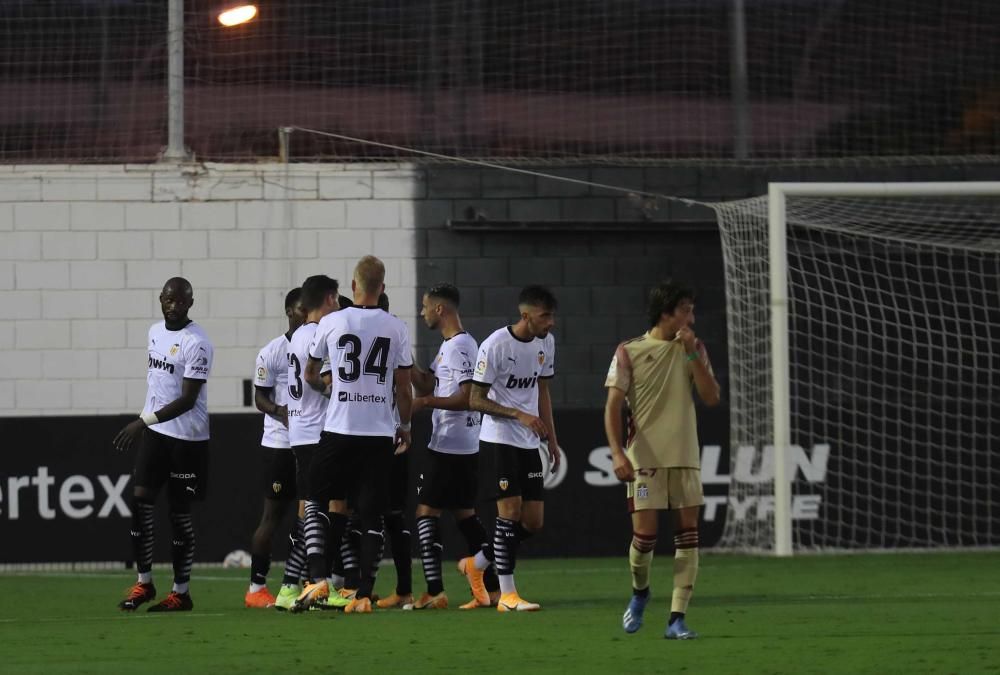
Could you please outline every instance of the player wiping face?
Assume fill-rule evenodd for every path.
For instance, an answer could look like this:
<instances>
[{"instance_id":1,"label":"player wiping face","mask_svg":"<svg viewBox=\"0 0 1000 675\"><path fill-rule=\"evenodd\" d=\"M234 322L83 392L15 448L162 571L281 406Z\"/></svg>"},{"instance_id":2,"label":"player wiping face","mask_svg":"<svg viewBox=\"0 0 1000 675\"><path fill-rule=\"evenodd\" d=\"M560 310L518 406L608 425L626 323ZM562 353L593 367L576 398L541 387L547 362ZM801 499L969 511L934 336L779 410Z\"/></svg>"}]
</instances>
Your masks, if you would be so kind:
<instances>
[{"instance_id":1,"label":"player wiping face","mask_svg":"<svg viewBox=\"0 0 1000 675\"><path fill-rule=\"evenodd\" d=\"M679 302L671 318L677 327L674 339L683 343L688 353L692 353L697 349L698 341L693 329L695 323L694 304L689 300L686 299Z\"/></svg>"}]
</instances>

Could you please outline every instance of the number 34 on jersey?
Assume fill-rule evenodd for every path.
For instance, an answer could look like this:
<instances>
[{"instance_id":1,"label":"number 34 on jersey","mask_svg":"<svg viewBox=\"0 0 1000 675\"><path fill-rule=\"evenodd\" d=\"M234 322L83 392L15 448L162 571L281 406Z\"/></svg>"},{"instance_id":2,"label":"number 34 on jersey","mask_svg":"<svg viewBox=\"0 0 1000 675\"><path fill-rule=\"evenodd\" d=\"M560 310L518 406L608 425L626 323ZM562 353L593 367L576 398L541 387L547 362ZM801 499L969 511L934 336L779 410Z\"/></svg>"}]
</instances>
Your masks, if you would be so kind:
<instances>
[{"instance_id":1,"label":"number 34 on jersey","mask_svg":"<svg viewBox=\"0 0 1000 675\"><path fill-rule=\"evenodd\" d=\"M333 373L331 394L324 430L338 434L371 436L394 436L395 424L392 411L394 370L412 367L411 350L407 327L402 320L378 308L353 307L329 314L320 321L309 350L310 359L329 359Z\"/></svg>"}]
</instances>

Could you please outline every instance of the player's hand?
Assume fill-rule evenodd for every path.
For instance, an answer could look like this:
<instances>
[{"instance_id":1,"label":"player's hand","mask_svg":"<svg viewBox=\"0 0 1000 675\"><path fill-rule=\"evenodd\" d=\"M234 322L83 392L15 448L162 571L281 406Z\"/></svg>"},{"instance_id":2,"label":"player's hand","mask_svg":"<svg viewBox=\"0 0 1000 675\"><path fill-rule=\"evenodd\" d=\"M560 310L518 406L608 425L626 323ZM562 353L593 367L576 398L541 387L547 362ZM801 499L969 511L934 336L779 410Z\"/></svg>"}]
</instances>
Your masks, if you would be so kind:
<instances>
[{"instance_id":1,"label":"player's hand","mask_svg":"<svg viewBox=\"0 0 1000 675\"><path fill-rule=\"evenodd\" d=\"M276 406L275 411L272 416L277 420L283 424L287 429L288 425L288 409L287 405L279 405L281 406Z\"/></svg>"},{"instance_id":2,"label":"player's hand","mask_svg":"<svg viewBox=\"0 0 1000 675\"><path fill-rule=\"evenodd\" d=\"M555 474L560 466L562 451L556 443L547 443L546 447L549 455L550 473Z\"/></svg>"},{"instance_id":3,"label":"player's hand","mask_svg":"<svg viewBox=\"0 0 1000 675\"><path fill-rule=\"evenodd\" d=\"M395 434L395 448L394 455L401 455L407 451L411 444L412 440L410 431L405 431L397 427Z\"/></svg>"},{"instance_id":4,"label":"player's hand","mask_svg":"<svg viewBox=\"0 0 1000 675\"><path fill-rule=\"evenodd\" d=\"M685 347L687 353L694 353L697 348L697 336L691 328L690 326L683 326L676 334L676 338L680 340Z\"/></svg>"},{"instance_id":5,"label":"player's hand","mask_svg":"<svg viewBox=\"0 0 1000 675\"><path fill-rule=\"evenodd\" d=\"M616 477L620 482L632 482L635 478L634 468L631 462L624 453L612 453L613 466L613 470Z\"/></svg>"},{"instance_id":6,"label":"player's hand","mask_svg":"<svg viewBox=\"0 0 1000 675\"><path fill-rule=\"evenodd\" d=\"M518 410L516 420L524 426L528 428L540 438L543 439L548 436L548 430L545 424L540 418Z\"/></svg>"},{"instance_id":7,"label":"player's hand","mask_svg":"<svg viewBox=\"0 0 1000 675\"><path fill-rule=\"evenodd\" d=\"M136 419L124 427L116 436L113 442L114 447L120 452L128 451L139 437L146 426L142 419Z\"/></svg>"}]
</instances>

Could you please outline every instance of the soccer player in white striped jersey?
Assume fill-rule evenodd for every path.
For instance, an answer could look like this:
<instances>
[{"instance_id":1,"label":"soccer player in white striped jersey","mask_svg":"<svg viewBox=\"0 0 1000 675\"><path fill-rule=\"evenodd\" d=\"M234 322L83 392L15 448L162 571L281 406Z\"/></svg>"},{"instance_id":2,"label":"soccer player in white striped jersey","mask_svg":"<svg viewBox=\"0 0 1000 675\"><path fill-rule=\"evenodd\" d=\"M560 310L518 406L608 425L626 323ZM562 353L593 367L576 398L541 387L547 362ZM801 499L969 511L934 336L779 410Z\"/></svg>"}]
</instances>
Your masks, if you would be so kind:
<instances>
[{"instance_id":1,"label":"soccer player in white striped jersey","mask_svg":"<svg viewBox=\"0 0 1000 675\"><path fill-rule=\"evenodd\" d=\"M306 507L306 532L310 582L296 602L298 612L329 596L329 588L323 573L326 532L321 523L321 511L331 499L340 517L331 523L330 545L340 541L346 519L346 497L350 488L357 496L357 509L363 531L360 556L361 584L345 613L370 613L374 565L383 542L382 523L388 508L390 466L394 452L405 452L410 444L410 421L412 397L410 371L412 364L409 335L404 322L377 307L378 296L384 291L385 266L376 256L365 256L356 265L352 281L355 306L324 317L314 335L305 375L307 383L315 389L329 389L330 400L320 444L315 454ZM329 357L332 377L328 386L320 376L322 361ZM396 390L397 424L392 407L393 385Z\"/></svg>"},{"instance_id":2,"label":"soccer player in white striped jersey","mask_svg":"<svg viewBox=\"0 0 1000 675\"><path fill-rule=\"evenodd\" d=\"M539 610L540 605L521 599L513 582L518 544L542 529L544 512L544 472L539 452L541 440L547 438L550 470L557 471L560 460L548 383L554 375L554 337L549 333L555 323L556 299L548 289L540 286L527 286L519 294L520 319L516 324L499 329L489 336L479 348L470 397L470 407L483 413L479 451L491 453L495 460L498 510L493 541L493 554L501 589L497 609L501 612ZM485 570L490 564L487 552L478 552L473 565L478 570Z\"/></svg>"},{"instance_id":3,"label":"soccer player in white striped jersey","mask_svg":"<svg viewBox=\"0 0 1000 675\"><path fill-rule=\"evenodd\" d=\"M249 608L269 608L275 605L276 598L268 589L266 583L271 561L271 551L274 532L286 517L290 506L296 503L295 460L289 444L287 404L288 348L292 335L305 320L305 313L301 301L301 288L294 288L285 295L285 315L287 319L287 332L273 339L260 350L255 363L254 392L255 407L264 414L261 448L263 459L264 509L259 523L252 537L250 585L245 595L245 606ZM304 560L304 547L295 546L302 538L301 527L297 524L290 536L291 544L285 568L284 584L297 586Z\"/></svg>"},{"instance_id":4,"label":"soccer player in white striped jersey","mask_svg":"<svg viewBox=\"0 0 1000 675\"><path fill-rule=\"evenodd\" d=\"M414 605L414 609L448 607L448 601L443 582L440 518L443 511L451 511L468 548L468 556L460 560L459 569L469 576L474 598L461 608L467 609L491 605L491 589L499 596L495 574L484 585L483 574L474 567L472 560L476 553L489 550L488 536L475 511L478 480L480 414L469 409L469 400L478 345L473 337L464 330L459 312L460 291L450 283L432 286L423 296L421 314L427 327L439 331L443 340L429 371L414 368L413 383L419 396L414 399L414 411L427 407L433 410L431 439L419 475L416 516L421 555L427 590Z\"/></svg>"},{"instance_id":5,"label":"soccer player in white striped jersey","mask_svg":"<svg viewBox=\"0 0 1000 675\"><path fill-rule=\"evenodd\" d=\"M204 499L207 482L209 426L206 383L212 366L214 349L203 329L187 317L193 302L193 289L186 279L175 277L166 282L159 297L164 320L153 325L148 334L147 396L140 416L121 430L113 441L118 451L127 451L139 440L133 479L131 539L139 578L119 607L122 611L133 611L156 596L151 574L154 540L154 506L159 491L166 485L172 530L174 583L171 593L161 602L149 608L151 612L190 611L193 607L189 586L195 543L191 511L192 502Z\"/></svg>"},{"instance_id":6,"label":"soccer player in white striped jersey","mask_svg":"<svg viewBox=\"0 0 1000 675\"><path fill-rule=\"evenodd\" d=\"M312 464L319 443L329 399L322 392L315 390L304 381L309 349L321 320L329 314L339 309L338 281L324 275L315 275L306 279L302 286L302 304L307 313L305 321L293 334L287 352L287 369L289 440L296 462L296 487L298 500L308 498L313 469ZM276 602L278 609L292 609L301 590L296 586L283 585ZM319 527L327 528L330 517L325 506L320 515ZM309 538L302 508L299 513L304 540ZM327 605L336 607L341 599L339 595L334 594ZM330 572L331 560L324 563L324 575Z\"/></svg>"}]
</instances>

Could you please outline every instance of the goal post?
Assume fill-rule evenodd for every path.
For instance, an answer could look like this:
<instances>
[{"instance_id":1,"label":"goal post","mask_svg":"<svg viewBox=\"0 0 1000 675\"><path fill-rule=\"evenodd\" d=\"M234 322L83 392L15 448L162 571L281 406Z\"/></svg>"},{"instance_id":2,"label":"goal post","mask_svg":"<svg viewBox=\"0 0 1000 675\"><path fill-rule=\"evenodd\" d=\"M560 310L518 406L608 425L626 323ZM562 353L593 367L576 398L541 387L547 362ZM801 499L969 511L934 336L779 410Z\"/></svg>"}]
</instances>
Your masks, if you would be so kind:
<instances>
[{"instance_id":1,"label":"goal post","mask_svg":"<svg viewBox=\"0 0 1000 675\"><path fill-rule=\"evenodd\" d=\"M721 547L790 556L794 550L845 550L1000 545L993 519L1000 516L996 484L1000 471L988 456L996 427L989 417L1000 410L1000 374L993 371L1000 363L1000 182L914 182L906 183L771 183L766 197L717 204L726 267L729 328L732 481ZM818 487L817 511L796 527L793 489L796 485L795 442L830 446L831 478ZM773 465L773 481L738 482L737 449L758 448L758 479ZM956 362L955 374L936 369L931 355L939 353L937 336L951 329L957 353L943 352ZM861 347L872 352L851 365L850 354ZM758 513L748 519L745 505L755 499ZM958 387L946 381L953 375L960 378ZM866 327L878 335L860 338Z\"/></svg>"}]
</instances>

